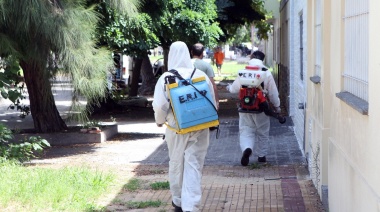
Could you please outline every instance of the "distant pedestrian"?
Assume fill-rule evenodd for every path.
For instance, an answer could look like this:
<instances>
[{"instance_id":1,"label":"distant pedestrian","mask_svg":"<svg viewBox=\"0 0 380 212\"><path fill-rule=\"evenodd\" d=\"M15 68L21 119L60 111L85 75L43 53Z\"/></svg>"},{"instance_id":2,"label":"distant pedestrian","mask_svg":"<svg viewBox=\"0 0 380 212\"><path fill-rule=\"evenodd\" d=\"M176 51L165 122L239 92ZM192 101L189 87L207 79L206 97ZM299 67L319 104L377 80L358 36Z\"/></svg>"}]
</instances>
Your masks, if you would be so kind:
<instances>
[{"instance_id":1,"label":"distant pedestrian","mask_svg":"<svg viewBox=\"0 0 380 212\"><path fill-rule=\"evenodd\" d=\"M169 128L176 128L177 124L171 106L165 85L165 80L166 76L173 75L169 72L165 72L158 80L155 87L154 98L152 105L155 113L155 120L158 127L162 127L165 122L168 126L165 132L165 140L167 144L169 155L169 178L170 190L172 197L172 203L176 212L183 211L199 211L199 209L202 197L201 182L203 165L209 144L210 130L208 129L199 130L183 134L180 134ZM210 101L216 106L214 95L213 86L211 82L205 73L197 69L195 70L191 60L188 48L184 42L178 41L173 43L170 47L168 59L168 70L174 69L185 79L190 79L193 73L193 78L205 77L212 99Z\"/></svg>"},{"instance_id":2,"label":"distant pedestrian","mask_svg":"<svg viewBox=\"0 0 380 212\"><path fill-rule=\"evenodd\" d=\"M249 163L249 159L254 149L254 145L257 144L256 151L257 156L258 154L258 162L266 162L266 156L268 152L268 148L270 124L270 117L266 115L261 109L249 111L250 110L239 111L239 141L242 153L241 162L241 166L247 166ZM263 83L263 89L266 96L270 101L273 105L276 113L281 113L280 104L279 93L272 75L268 70L267 76ZM249 62L249 66L253 66L258 67L261 69L267 69L263 64L263 59L265 58L265 54L259 51L255 51L251 56L252 59ZM240 84L239 79L236 79L232 85L228 85L227 88L231 93L238 93L245 87Z\"/></svg>"},{"instance_id":3,"label":"distant pedestrian","mask_svg":"<svg viewBox=\"0 0 380 212\"><path fill-rule=\"evenodd\" d=\"M219 100L217 87L214 80L215 74L213 69L210 63L205 62L203 59L204 46L200 43L197 43L193 45L191 51L192 57L192 61L194 65L194 67L206 73L210 80L213 85L215 98L216 99L217 107L218 109L219 107Z\"/></svg>"},{"instance_id":4,"label":"distant pedestrian","mask_svg":"<svg viewBox=\"0 0 380 212\"><path fill-rule=\"evenodd\" d=\"M221 73L221 69L224 61L225 56L223 52L222 51L221 47L218 46L216 49L215 53L214 54L214 59L217 69L218 74L220 77Z\"/></svg>"}]
</instances>

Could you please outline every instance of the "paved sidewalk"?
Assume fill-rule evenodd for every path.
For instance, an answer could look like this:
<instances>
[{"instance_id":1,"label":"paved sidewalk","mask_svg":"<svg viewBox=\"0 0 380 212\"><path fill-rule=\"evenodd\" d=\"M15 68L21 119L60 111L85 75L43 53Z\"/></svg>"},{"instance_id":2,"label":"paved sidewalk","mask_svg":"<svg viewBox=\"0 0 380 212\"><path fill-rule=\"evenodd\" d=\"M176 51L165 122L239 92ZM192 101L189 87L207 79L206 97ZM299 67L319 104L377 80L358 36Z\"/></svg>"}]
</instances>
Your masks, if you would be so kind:
<instances>
[{"instance_id":1,"label":"paved sidewalk","mask_svg":"<svg viewBox=\"0 0 380 212\"><path fill-rule=\"evenodd\" d=\"M317 191L311 181L307 169L307 163L299 147L294 134L292 121L289 117L284 125L279 124L275 119L271 119L270 144L270 150L267 158L268 162L264 165L257 165L257 155L251 156L250 166L244 167L240 165L241 152L239 148L238 137L238 117L221 119L219 140L215 138L215 130L211 134L211 139L203 171L202 187L203 191L201 211L290 211L323 211L323 207L319 198ZM128 176L151 182L168 181L168 155L166 145L162 138L164 128L157 128L152 118L141 123L131 122L119 122L118 135L106 143L94 145L80 145L73 147L54 147L49 150L45 158L38 160L33 160L34 163L51 164L59 162L63 166L78 163L86 163L95 166L106 166L114 168ZM172 211L170 191L166 190L157 190L143 189L136 192L114 191L104 201L109 211ZM33 126L30 119L22 120L17 118L15 114L4 110L7 102L0 103L0 122L19 128ZM158 208L129 210L125 203L129 201L146 201L148 200L165 202ZM64 98L57 98L59 108L63 110L68 103Z\"/></svg>"},{"instance_id":2,"label":"paved sidewalk","mask_svg":"<svg viewBox=\"0 0 380 212\"><path fill-rule=\"evenodd\" d=\"M324 210L316 190L309 177L306 161L299 148L294 135L291 120L282 126L277 120L271 119L270 148L270 153L267 157L268 163L261 165L257 165L257 156L251 156L250 166L244 167L240 165L241 154L238 142L238 119L221 119L221 132L219 140L215 138L215 132L211 132L211 140L204 167L202 185L203 190L201 211L320 211ZM136 164L131 169L137 178L151 182L164 181L168 180L167 174L169 161L165 142L156 143L161 139L161 134L156 130L161 128L154 128L154 123L144 123L145 129L152 129L150 138L145 130L146 139L133 141L131 154L135 154L134 160L130 158L129 164ZM154 209L134 210L135 211L172 211L170 191L163 191L141 190L137 192L125 192L113 199L121 202L154 200L166 201L166 205ZM129 136L133 140L133 136L138 136L144 131L141 124L126 123L125 125L120 125L119 132ZM107 208L111 211L122 211L126 210L125 206L112 204Z\"/></svg>"},{"instance_id":3,"label":"paved sidewalk","mask_svg":"<svg viewBox=\"0 0 380 212\"><path fill-rule=\"evenodd\" d=\"M271 120L270 147L270 153L267 158L269 162L263 165L257 165L257 156L252 155L249 167L241 167L240 162L241 154L238 143L238 119L221 119L221 132L219 140L215 138L215 132L212 132L210 145L207 154L203 171L202 186L203 191L201 211L317 211L324 211L317 192L309 177L306 161L299 148L294 135L291 120L282 126L275 119ZM74 147L56 147L51 149L43 160L34 160L35 163L52 163L63 162L62 166L76 164L91 164L95 167L100 165L112 168L124 174L128 178L132 177L137 178L147 183L168 181L168 157L166 145L162 138L164 128L158 128L153 121L149 120L141 123L127 122L119 123L119 134L108 142L100 145L80 145ZM141 189L135 192L128 192L124 190L115 190L102 202L107 205L107 211L172 211L170 191L166 190L151 191L147 185L145 189ZM126 205L130 201L148 201L162 201L164 204L158 208L154 208L130 210Z\"/></svg>"},{"instance_id":4,"label":"paved sidewalk","mask_svg":"<svg viewBox=\"0 0 380 212\"><path fill-rule=\"evenodd\" d=\"M312 211L318 212L323 210L314 186L310 180L305 179L305 171L303 167L295 166L270 166L258 169L254 169L238 166L205 166L203 171L202 186L203 193L202 198L201 211L208 211L212 212L217 211L289 211L293 212ZM107 208L108 211L172 211L170 192L167 190L155 191L148 189L132 192L122 192L111 200L122 203L118 205L110 204ZM167 180L167 166L154 166L145 165L136 167L132 170L140 180L151 182L161 182ZM128 210L124 203L131 201L149 201L155 201L159 200L166 203L158 208Z\"/></svg>"}]
</instances>

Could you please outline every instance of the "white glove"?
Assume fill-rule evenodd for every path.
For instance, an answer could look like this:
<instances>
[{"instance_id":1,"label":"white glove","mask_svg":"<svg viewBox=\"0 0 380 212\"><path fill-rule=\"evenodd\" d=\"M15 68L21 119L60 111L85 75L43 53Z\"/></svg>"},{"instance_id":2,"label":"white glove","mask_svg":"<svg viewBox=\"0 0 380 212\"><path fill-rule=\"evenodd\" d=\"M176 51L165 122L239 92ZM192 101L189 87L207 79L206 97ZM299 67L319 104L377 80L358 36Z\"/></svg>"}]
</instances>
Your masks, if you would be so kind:
<instances>
[{"instance_id":1,"label":"white glove","mask_svg":"<svg viewBox=\"0 0 380 212\"><path fill-rule=\"evenodd\" d=\"M280 107L276 107L275 109L276 113L281 113L281 108Z\"/></svg>"},{"instance_id":2,"label":"white glove","mask_svg":"<svg viewBox=\"0 0 380 212\"><path fill-rule=\"evenodd\" d=\"M226 85L226 90L229 91L230 91L231 84L229 82L227 86Z\"/></svg>"}]
</instances>

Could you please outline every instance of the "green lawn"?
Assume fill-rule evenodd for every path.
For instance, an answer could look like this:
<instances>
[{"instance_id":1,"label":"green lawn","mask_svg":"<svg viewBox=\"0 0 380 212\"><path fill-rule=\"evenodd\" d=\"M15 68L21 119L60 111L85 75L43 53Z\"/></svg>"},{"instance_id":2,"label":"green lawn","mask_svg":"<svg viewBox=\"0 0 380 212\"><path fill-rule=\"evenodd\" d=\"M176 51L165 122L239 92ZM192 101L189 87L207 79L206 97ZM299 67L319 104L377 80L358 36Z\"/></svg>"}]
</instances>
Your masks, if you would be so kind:
<instances>
[{"instance_id":1,"label":"green lawn","mask_svg":"<svg viewBox=\"0 0 380 212\"><path fill-rule=\"evenodd\" d=\"M215 75L215 79L216 81L227 80L234 80L237 76L237 72L242 69L244 69L247 64L238 64L237 61L231 60L225 60L222 66L221 72L221 76L218 76L217 73L217 69L216 65L213 65L213 67Z\"/></svg>"},{"instance_id":2,"label":"green lawn","mask_svg":"<svg viewBox=\"0 0 380 212\"><path fill-rule=\"evenodd\" d=\"M157 56L149 55L150 60L152 64L158 60L158 59L163 58L163 55Z\"/></svg>"},{"instance_id":3,"label":"green lawn","mask_svg":"<svg viewBox=\"0 0 380 212\"><path fill-rule=\"evenodd\" d=\"M244 69L247 64L238 64L237 61L225 60L222 66L222 76L218 76L217 74L217 70L216 65L214 65L212 66L214 70L215 76L215 80L219 81L224 80L233 80L236 78L238 69L239 70ZM151 56L149 57L152 64L158 59L164 57L162 56ZM209 59L205 59L205 61L209 61Z\"/></svg>"},{"instance_id":4,"label":"green lawn","mask_svg":"<svg viewBox=\"0 0 380 212\"><path fill-rule=\"evenodd\" d=\"M103 207L96 204L97 199L103 194L108 192L110 185L114 182L115 176L109 173L104 173L84 168L66 168L58 169L31 167L26 167L19 165L5 162L0 164L0 210L11 211L100 211Z\"/></svg>"}]
</instances>

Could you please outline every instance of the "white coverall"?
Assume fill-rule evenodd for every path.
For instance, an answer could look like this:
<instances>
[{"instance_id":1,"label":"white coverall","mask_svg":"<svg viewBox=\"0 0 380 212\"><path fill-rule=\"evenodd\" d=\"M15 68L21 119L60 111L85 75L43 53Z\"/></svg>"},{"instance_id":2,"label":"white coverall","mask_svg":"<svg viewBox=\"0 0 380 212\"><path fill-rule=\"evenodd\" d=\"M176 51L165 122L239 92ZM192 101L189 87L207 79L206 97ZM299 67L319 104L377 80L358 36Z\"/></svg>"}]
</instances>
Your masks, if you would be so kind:
<instances>
[{"instance_id":1,"label":"white coverall","mask_svg":"<svg viewBox=\"0 0 380 212\"><path fill-rule=\"evenodd\" d=\"M268 146L270 123L270 117L266 115L263 111L262 113L239 113L239 124L240 146L242 152L249 147L253 151L256 140L257 138L256 155L259 157L263 157L267 155L268 151ZM270 71L268 70L267 76L264 82L264 93L267 93L266 97L267 97L276 109L276 112L280 112L280 103L278 90L273 77ZM239 93L241 86L239 79L235 79L233 83L226 88L232 93ZM248 64L253 66L258 65L266 68L263 64L261 60L255 59L251 59Z\"/></svg>"},{"instance_id":2,"label":"white coverall","mask_svg":"<svg viewBox=\"0 0 380 212\"><path fill-rule=\"evenodd\" d=\"M185 134L178 134L167 127L165 134L165 138L168 148L170 161L169 162L169 177L170 189L172 196L172 201L184 211L198 211L201 200L201 186L202 170L209 143L209 129L206 129ZM157 126L166 123L173 128L177 128L175 120L170 105L168 96L165 87L165 76L174 75L166 71L158 80L155 87L154 98L152 105L155 113L155 119ZM190 57L189 51L185 43L178 41L172 44L170 48L168 60L168 70L175 69L185 79L190 78L194 68L193 64ZM210 89L213 104L216 105L212 84L206 74L202 71L196 70L193 76L193 79L204 75Z\"/></svg>"}]
</instances>

